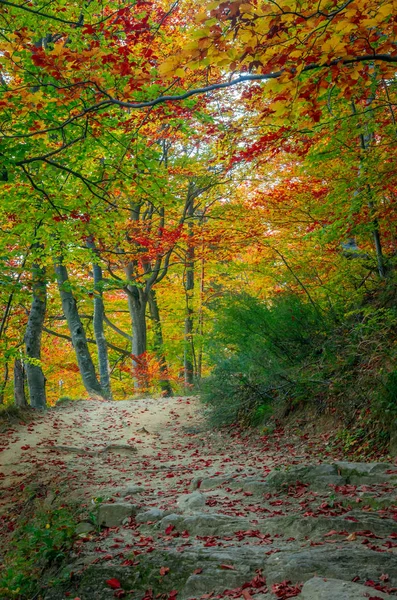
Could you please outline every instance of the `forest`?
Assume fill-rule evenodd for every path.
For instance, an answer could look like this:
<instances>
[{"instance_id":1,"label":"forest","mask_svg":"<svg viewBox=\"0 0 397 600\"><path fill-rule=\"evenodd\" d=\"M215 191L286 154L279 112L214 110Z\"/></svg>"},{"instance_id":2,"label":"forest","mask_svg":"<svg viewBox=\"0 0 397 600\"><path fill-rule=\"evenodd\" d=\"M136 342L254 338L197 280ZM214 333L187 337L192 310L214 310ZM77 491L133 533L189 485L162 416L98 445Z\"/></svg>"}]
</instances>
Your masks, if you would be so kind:
<instances>
[{"instance_id":1,"label":"forest","mask_svg":"<svg viewBox=\"0 0 397 600\"><path fill-rule=\"evenodd\" d=\"M138 0L125 4L117 0L78 2L1 2L0 87L1 372L0 403L38 409L55 405L60 398L98 397L120 400L146 394L201 393L216 424L257 424L275 409L285 415L308 404L315 414L338 414L347 427L347 442L369 451L371 444L387 446L394 435L397 414L396 203L396 121L397 5L395 0L282 0L228 0L221 2Z\"/></svg>"},{"instance_id":2,"label":"forest","mask_svg":"<svg viewBox=\"0 0 397 600\"><path fill-rule=\"evenodd\" d=\"M0 599L5 600L288 600L394 600L397 590L397 0L0 0Z\"/></svg>"}]
</instances>

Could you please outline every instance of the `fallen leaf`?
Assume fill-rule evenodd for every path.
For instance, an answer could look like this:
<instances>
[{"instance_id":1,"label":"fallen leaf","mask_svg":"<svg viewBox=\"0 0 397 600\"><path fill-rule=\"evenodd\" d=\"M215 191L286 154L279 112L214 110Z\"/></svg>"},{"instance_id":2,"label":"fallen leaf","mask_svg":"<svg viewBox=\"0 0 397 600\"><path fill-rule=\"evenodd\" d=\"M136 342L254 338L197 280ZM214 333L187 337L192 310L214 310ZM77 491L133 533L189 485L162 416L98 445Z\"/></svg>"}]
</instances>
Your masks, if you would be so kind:
<instances>
[{"instance_id":1,"label":"fallen leaf","mask_svg":"<svg viewBox=\"0 0 397 600\"><path fill-rule=\"evenodd\" d=\"M119 589L121 588L121 584L120 581L115 578L111 578L113 579L106 580L106 583L110 588L115 589Z\"/></svg>"}]
</instances>

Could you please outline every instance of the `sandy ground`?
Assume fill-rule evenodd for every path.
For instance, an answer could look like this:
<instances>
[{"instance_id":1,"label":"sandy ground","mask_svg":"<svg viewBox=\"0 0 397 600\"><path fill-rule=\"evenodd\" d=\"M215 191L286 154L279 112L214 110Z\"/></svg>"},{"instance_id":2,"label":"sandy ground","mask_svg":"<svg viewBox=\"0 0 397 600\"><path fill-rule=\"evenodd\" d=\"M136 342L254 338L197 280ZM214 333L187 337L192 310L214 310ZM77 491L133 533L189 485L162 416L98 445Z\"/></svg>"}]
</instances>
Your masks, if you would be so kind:
<instances>
[{"instance_id":1,"label":"sandy ground","mask_svg":"<svg viewBox=\"0 0 397 600\"><path fill-rule=\"evenodd\" d=\"M132 479L122 470L126 459L139 469L143 458L152 457L170 444L170 439L181 433L181 428L188 428L190 423L194 423L194 429L201 426L200 408L195 398L147 399L118 402L96 400L69 402L36 417L33 422L13 424L3 435L0 444L0 505L3 514L16 494L28 485L41 483L56 485L67 483L69 490L78 496L88 496L107 482L121 484Z\"/></svg>"}]
</instances>

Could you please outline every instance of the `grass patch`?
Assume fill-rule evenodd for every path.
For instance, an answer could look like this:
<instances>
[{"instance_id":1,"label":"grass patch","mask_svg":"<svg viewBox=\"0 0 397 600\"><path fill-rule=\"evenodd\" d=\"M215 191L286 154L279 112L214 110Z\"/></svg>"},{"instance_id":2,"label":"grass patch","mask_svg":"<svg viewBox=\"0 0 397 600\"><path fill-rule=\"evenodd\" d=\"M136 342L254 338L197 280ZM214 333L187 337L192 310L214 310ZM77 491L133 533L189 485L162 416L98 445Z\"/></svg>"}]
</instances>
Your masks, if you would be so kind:
<instances>
[{"instance_id":1,"label":"grass patch","mask_svg":"<svg viewBox=\"0 0 397 600\"><path fill-rule=\"evenodd\" d=\"M3 563L0 569L0 598L6 600L27 600L38 597L41 591L62 581L63 566L75 540L76 510L62 503L59 494L55 493L53 502L47 504L44 497L30 491L22 504L22 509L17 524L12 532L4 543L4 550Z\"/></svg>"}]
</instances>

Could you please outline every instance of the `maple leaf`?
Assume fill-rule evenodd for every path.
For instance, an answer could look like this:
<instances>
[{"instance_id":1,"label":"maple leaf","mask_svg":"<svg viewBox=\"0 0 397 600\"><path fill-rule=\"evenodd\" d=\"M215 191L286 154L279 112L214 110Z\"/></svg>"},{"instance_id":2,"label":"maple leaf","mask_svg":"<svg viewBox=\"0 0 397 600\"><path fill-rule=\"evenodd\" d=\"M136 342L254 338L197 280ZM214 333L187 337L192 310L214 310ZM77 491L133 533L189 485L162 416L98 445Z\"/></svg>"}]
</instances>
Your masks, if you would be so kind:
<instances>
[{"instance_id":1,"label":"maple leaf","mask_svg":"<svg viewBox=\"0 0 397 600\"><path fill-rule=\"evenodd\" d=\"M121 584L119 580L115 578L110 578L112 579L106 580L106 583L110 588L115 589L119 589L121 588Z\"/></svg>"}]
</instances>

